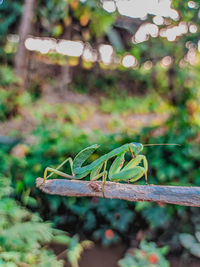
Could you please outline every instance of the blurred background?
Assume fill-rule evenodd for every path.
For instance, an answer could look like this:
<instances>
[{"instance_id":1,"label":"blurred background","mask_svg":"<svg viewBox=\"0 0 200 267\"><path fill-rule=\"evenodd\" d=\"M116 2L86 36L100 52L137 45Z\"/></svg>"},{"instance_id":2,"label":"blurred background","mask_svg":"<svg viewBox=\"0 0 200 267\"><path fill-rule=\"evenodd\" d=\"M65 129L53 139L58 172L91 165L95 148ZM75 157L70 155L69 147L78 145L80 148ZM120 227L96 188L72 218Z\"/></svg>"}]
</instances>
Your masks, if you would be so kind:
<instances>
[{"instance_id":1,"label":"blurred background","mask_svg":"<svg viewBox=\"0 0 200 267\"><path fill-rule=\"evenodd\" d=\"M117 147L129 142L152 143L179 143L182 147L148 147L143 151L149 163L149 184L200 186L200 88L200 6L199 1L141 0L31 0L21 1L1 0L0 5L0 250L0 266L31 266L114 267L187 266L200 267L200 209L180 206L154 204L145 202L132 203L113 199L61 197L43 194L35 186L36 177L42 177L46 166L56 167L69 156L74 157L79 151L88 146L97 143L101 147L90 157L90 162ZM66 166L63 171L70 174L70 169ZM143 178L137 184L144 184Z\"/></svg>"}]
</instances>

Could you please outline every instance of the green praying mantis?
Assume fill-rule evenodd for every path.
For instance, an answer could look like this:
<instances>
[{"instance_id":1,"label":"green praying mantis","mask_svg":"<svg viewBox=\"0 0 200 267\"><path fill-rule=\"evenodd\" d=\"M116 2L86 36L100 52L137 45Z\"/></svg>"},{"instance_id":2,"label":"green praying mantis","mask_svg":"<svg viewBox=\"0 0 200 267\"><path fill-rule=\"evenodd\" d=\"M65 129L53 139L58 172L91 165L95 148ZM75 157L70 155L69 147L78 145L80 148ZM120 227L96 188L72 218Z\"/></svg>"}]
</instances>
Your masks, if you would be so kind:
<instances>
[{"instance_id":1,"label":"green praying mantis","mask_svg":"<svg viewBox=\"0 0 200 267\"><path fill-rule=\"evenodd\" d=\"M111 181L116 181L135 182L144 176L145 176L146 185L148 181L147 175L148 167L148 163L146 157L143 155L139 154L143 149L144 146L157 145L179 145L177 144L144 144L133 142L131 143L125 144L119 147L100 157L91 163L85 166L83 164L94 152L100 145L95 144L86 148L82 150L75 156L74 160L70 157L63 162L55 169L50 167L46 167L42 184L40 186L44 184L47 178L51 177L54 174L70 179L82 179L90 174L90 180L93 181L97 180L102 177L103 182L102 193L104 198L104 189L107 178ZM68 162L69 162L71 169L71 175L67 174L58 170ZM131 156L131 160L124 166L125 160L125 153L130 152ZM107 161L115 157L116 157L108 170L106 171ZM144 167L138 165L142 162ZM47 176L48 172L52 173Z\"/></svg>"}]
</instances>

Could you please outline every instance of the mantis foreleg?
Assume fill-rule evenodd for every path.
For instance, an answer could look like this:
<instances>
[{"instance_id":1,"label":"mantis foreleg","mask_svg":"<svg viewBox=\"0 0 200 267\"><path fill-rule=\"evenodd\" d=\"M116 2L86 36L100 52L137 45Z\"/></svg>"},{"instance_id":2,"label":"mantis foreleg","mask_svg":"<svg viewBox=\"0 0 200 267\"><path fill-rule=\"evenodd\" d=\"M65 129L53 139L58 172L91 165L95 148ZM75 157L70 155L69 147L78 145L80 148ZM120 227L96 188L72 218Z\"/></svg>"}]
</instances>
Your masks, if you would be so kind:
<instances>
[{"instance_id":1,"label":"mantis foreleg","mask_svg":"<svg viewBox=\"0 0 200 267\"><path fill-rule=\"evenodd\" d=\"M146 157L143 155L138 155L128 163L123 169L124 170L126 170L134 167L139 165L142 160L143 162L143 163L145 171L144 176L145 174L145 180L147 184L147 180L149 179L147 179L148 163Z\"/></svg>"},{"instance_id":2,"label":"mantis foreleg","mask_svg":"<svg viewBox=\"0 0 200 267\"><path fill-rule=\"evenodd\" d=\"M111 176L109 176L109 179L112 181L135 181L142 177L144 175L145 171L145 169L143 167L137 166L126 170L121 170L120 172L116 173Z\"/></svg>"},{"instance_id":3,"label":"mantis foreleg","mask_svg":"<svg viewBox=\"0 0 200 267\"><path fill-rule=\"evenodd\" d=\"M118 155L114 161L113 162L109 170L109 176L111 176L115 173L118 173L121 169L123 166L125 159L124 161L124 157L125 153L121 153L123 154Z\"/></svg>"},{"instance_id":4,"label":"mantis foreleg","mask_svg":"<svg viewBox=\"0 0 200 267\"><path fill-rule=\"evenodd\" d=\"M142 177L144 175L145 175L145 179L147 183L147 171L148 167L146 157L142 155L138 155L130 161L122 170L120 165L117 167L113 168L111 172L109 170L109 179L113 181L128 181L130 180L132 182L136 181ZM116 159L113 164L118 161L118 162L123 159L123 154L116 158ZM143 160L144 168L137 165ZM123 163L120 164L123 165Z\"/></svg>"}]
</instances>

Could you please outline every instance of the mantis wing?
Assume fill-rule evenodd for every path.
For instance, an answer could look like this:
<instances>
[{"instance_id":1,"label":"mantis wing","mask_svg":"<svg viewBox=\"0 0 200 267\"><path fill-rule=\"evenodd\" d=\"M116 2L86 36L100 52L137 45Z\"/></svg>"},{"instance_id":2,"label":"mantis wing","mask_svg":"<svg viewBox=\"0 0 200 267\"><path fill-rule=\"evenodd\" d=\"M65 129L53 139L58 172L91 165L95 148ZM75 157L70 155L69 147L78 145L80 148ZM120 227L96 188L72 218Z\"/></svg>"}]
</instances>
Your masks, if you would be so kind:
<instances>
[{"instance_id":1,"label":"mantis wing","mask_svg":"<svg viewBox=\"0 0 200 267\"><path fill-rule=\"evenodd\" d=\"M82 150L78 153L74 159L73 164L73 170L77 169L75 168L80 168L84 162L88 159L99 146L100 145L95 144L93 145L88 147Z\"/></svg>"}]
</instances>

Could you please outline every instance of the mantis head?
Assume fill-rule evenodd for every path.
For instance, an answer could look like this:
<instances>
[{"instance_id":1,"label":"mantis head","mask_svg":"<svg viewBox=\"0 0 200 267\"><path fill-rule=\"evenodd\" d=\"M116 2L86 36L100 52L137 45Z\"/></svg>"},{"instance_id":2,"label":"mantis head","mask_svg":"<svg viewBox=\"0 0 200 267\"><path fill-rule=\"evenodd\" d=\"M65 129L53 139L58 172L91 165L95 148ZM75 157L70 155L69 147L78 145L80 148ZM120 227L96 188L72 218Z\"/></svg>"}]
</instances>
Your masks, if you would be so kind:
<instances>
[{"instance_id":1,"label":"mantis head","mask_svg":"<svg viewBox=\"0 0 200 267\"><path fill-rule=\"evenodd\" d=\"M182 146L179 144L172 144L168 143L160 144L144 144L133 142L134 143L130 143L129 146L129 147L132 152L130 153L134 154L132 156L139 154L143 149L144 146L164 146L162 145L167 146Z\"/></svg>"},{"instance_id":2,"label":"mantis head","mask_svg":"<svg viewBox=\"0 0 200 267\"><path fill-rule=\"evenodd\" d=\"M143 149L143 145L140 143L138 143L134 142L130 144L130 148L132 149L134 155L136 155L140 153Z\"/></svg>"}]
</instances>

